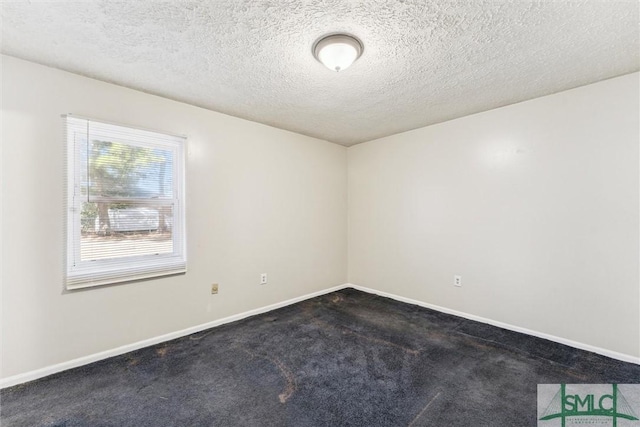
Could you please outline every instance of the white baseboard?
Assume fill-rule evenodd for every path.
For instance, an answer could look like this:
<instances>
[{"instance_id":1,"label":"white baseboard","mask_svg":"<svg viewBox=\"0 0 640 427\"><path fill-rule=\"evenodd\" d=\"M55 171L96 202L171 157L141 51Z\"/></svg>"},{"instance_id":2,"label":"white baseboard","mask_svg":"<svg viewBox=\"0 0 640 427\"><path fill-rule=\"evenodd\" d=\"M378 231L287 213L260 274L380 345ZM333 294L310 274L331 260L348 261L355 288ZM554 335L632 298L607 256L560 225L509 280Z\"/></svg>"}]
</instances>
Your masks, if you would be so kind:
<instances>
[{"instance_id":1,"label":"white baseboard","mask_svg":"<svg viewBox=\"0 0 640 427\"><path fill-rule=\"evenodd\" d=\"M588 351L622 361L636 364L640 364L640 357L625 354L586 344L540 332L478 316L439 306L389 293L375 290L370 288L352 284L347 284L347 286L361 291L393 299L402 302L420 306L475 321L517 332L545 339L579 349Z\"/></svg>"},{"instance_id":2,"label":"white baseboard","mask_svg":"<svg viewBox=\"0 0 640 427\"><path fill-rule=\"evenodd\" d=\"M74 368L150 346L199 332L217 326L246 318L255 315L264 313L322 295L349 287L345 284L301 296L281 302L262 307L227 317L166 334L122 346L57 364L20 374L0 379L0 389L9 387L38 379L43 377Z\"/></svg>"},{"instance_id":3,"label":"white baseboard","mask_svg":"<svg viewBox=\"0 0 640 427\"><path fill-rule=\"evenodd\" d=\"M35 370L1 379L0 380L0 389L35 380L43 377L143 348L199 332L217 326L267 312L322 295L347 288L352 288L368 293L390 298L398 301L415 305L510 330L545 339L569 346L603 355L615 359L640 365L640 358L551 335L458 311L393 294L353 284L347 283L284 301L184 329L115 348Z\"/></svg>"}]
</instances>

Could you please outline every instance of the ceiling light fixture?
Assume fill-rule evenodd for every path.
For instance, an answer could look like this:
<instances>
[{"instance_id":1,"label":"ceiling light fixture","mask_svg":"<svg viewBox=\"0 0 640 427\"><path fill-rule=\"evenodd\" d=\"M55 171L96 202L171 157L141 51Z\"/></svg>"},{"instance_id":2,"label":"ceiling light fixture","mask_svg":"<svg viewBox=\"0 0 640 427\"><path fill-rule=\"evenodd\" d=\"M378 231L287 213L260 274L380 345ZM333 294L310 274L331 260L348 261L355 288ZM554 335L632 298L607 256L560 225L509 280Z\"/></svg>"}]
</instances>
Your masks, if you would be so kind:
<instances>
[{"instance_id":1,"label":"ceiling light fixture","mask_svg":"<svg viewBox=\"0 0 640 427\"><path fill-rule=\"evenodd\" d=\"M314 57L328 68L337 72L345 70L356 60L360 57L363 51L363 45L356 37L345 34L331 34L323 37L316 41L313 47L313 51Z\"/></svg>"}]
</instances>

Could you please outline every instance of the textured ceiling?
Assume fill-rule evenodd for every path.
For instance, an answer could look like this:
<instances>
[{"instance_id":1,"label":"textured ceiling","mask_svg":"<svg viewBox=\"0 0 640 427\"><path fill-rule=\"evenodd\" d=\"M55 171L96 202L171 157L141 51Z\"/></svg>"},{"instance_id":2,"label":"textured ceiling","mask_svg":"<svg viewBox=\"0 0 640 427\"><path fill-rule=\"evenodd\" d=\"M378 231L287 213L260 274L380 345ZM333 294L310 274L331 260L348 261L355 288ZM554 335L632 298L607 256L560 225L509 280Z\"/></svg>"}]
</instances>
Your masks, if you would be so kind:
<instances>
[{"instance_id":1,"label":"textured ceiling","mask_svg":"<svg viewBox=\"0 0 640 427\"><path fill-rule=\"evenodd\" d=\"M533 1L519 0L463 1L441 0L420 1L274 0L222 0L214 1L168 1L2 2L2 53L233 115L346 145L353 144L575 87L639 70L638 1ZM365 47L362 57L349 69L335 74L317 62L310 53L313 42L322 35L340 30L359 36Z\"/></svg>"}]
</instances>

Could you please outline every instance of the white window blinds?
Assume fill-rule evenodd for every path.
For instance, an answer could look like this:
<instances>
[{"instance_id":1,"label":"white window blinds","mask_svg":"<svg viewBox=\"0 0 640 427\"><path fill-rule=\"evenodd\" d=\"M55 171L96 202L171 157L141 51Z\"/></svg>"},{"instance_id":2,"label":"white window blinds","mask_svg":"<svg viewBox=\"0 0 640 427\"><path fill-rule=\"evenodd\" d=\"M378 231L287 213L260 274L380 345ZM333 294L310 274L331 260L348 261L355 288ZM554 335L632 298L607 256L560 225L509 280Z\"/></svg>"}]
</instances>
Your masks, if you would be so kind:
<instances>
[{"instance_id":1,"label":"white window blinds","mask_svg":"<svg viewBox=\"0 0 640 427\"><path fill-rule=\"evenodd\" d=\"M68 290L178 273L186 271L184 202L184 177L183 156L186 138L72 117L66 115L67 163L67 264L66 285Z\"/></svg>"}]
</instances>

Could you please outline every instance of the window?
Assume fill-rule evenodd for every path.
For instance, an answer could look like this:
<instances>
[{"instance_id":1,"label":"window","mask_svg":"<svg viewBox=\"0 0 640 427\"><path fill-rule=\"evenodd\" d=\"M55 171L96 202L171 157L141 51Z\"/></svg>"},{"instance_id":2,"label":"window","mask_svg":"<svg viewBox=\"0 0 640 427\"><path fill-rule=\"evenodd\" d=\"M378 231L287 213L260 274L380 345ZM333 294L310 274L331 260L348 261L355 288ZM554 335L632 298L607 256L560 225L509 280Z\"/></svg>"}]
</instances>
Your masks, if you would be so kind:
<instances>
[{"instance_id":1,"label":"window","mask_svg":"<svg viewBox=\"0 0 640 427\"><path fill-rule=\"evenodd\" d=\"M66 289L75 289L186 272L183 157L185 138L66 116L67 158L67 263Z\"/></svg>"}]
</instances>

